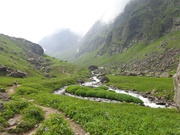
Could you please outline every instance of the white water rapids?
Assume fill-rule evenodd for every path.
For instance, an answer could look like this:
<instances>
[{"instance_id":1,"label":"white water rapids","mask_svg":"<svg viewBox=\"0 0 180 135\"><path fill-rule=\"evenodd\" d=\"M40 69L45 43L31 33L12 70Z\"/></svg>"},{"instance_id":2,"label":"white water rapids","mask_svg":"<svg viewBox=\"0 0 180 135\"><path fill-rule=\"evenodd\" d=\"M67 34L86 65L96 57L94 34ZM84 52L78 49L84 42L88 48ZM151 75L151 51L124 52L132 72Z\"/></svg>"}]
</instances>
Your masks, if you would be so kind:
<instances>
[{"instance_id":1,"label":"white water rapids","mask_svg":"<svg viewBox=\"0 0 180 135\"><path fill-rule=\"evenodd\" d=\"M116 89L109 87L109 90L115 91L116 93L120 93L130 95L134 97L138 98L142 100L145 106L153 108L165 108L168 106L164 105L157 105L156 103L152 102L147 98L146 98L139 94L135 93L132 92L134 91L128 91L128 92L124 90ZM82 97L74 95L67 93L65 93L65 89L67 87L62 88L54 92L54 94L62 94L62 93L66 95L78 98L81 98L95 101L110 102L119 102L119 101L104 99L98 98L86 97ZM101 81L96 77L98 76L94 76L92 79L92 81L83 83L82 85L84 86L88 86L97 87L103 85L99 82Z\"/></svg>"}]
</instances>

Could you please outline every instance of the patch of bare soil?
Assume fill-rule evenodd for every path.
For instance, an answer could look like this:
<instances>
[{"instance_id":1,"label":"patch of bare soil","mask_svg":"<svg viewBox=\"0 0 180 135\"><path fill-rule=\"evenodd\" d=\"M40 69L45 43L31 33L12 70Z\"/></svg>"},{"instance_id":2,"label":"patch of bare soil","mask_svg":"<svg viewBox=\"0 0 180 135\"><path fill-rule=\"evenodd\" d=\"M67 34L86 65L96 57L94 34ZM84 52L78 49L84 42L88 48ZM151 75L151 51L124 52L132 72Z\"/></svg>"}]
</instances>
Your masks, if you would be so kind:
<instances>
[{"instance_id":1,"label":"patch of bare soil","mask_svg":"<svg viewBox=\"0 0 180 135\"><path fill-rule=\"evenodd\" d=\"M77 124L77 123L70 119L64 116L64 117L68 122L70 126L70 127L74 133L76 135L88 135L88 133L86 133L84 129L80 127L81 126ZM63 113L55 109L47 107L41 106L38 105L38 107L42 108L45 113L45 119L48 119L50 115L55 113L60 114L64 115L63 114Z\"/></svg>"}]
</instances>

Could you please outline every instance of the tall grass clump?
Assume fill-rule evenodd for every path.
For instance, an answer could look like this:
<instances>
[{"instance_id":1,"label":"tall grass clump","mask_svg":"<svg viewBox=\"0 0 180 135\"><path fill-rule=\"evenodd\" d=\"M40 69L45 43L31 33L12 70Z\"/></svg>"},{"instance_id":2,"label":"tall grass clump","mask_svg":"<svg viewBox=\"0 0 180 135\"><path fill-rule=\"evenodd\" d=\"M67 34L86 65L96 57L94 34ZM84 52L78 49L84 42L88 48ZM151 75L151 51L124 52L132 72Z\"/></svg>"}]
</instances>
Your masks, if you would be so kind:
<instances>
[{"instance_id":1,"label":"tall grass clump","mask_svg":"<svg viewBox=\"0 0 180 135\"><path fill-rule=\"evenodd\" d=\"M94 88L82 86L71 86L67 87L65 91L69 93L84 97L90 97L105 98L113 100L121 101L122 102L131 102L136 103L143 104L143 101L135 97L128 95L124 94L116 93L112 91L108 91L108 87L100 87Z\"/></svg>"}]
</instances>

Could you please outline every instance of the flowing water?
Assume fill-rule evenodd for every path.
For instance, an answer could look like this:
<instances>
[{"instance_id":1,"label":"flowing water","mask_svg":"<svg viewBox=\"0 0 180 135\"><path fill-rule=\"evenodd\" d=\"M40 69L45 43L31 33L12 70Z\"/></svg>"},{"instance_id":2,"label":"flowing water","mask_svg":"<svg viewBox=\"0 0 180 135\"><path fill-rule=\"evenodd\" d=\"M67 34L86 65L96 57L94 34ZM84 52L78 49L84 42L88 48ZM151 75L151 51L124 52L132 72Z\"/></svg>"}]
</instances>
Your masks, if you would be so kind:
<instances>
[{"instance_id":1,"label":"flowing water","mask_svg":"<svg viewBox=\"0 0 180 135\"><path fill-rule=\"evenodd\" d=\"M165 108L168 106L164 105L159 105L151 101L147 98L146 98L139 94L135 93L132 91L128 91L128 92L124 90L116 89L109 87L109 90L115 91L116 93L120 93L130 95L137 98L141 99L144 103L145 106L153 108ZM112 102L119 103L119 101L112 100L100 98L84 97L73 95L65 92L66 87L64 87L54 92L54 94L63 94L73 97L85 99L90 100L101 102ZM101 81L97 78L97 75L93 74L96 76L92 77L92 81L83 83L82 85L84 86L88 86L97 87L103 85L99 82Z\"/></svg>"}]
</instances>

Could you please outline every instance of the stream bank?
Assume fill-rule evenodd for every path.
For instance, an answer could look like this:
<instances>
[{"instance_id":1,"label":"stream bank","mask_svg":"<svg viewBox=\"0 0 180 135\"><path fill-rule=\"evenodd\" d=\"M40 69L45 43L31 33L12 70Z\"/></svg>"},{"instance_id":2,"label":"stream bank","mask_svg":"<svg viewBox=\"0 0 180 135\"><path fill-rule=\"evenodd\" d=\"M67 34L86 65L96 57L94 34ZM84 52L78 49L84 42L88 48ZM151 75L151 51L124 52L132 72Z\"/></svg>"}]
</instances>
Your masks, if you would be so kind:
<instances>
[{"instance_id":1,"label":"stream bank","mask_svg":"<svg viewBox=\"0 0 180 135\"><path fill-rule=\"evenodd\" d=\"M141 99L143 101L144 105L145 106L153 108L170 108L175 107L174 103L169 101L168 102L162 101L157 98L153 96L149 93L144 93L136 91L133 91L121 90L117 88L111 87L109 87L109 90L114 91L117 93L127 94L128 95ZM65 91L66 87L63 87L58 90L54 91L54 94L58 94L65 95L77 98L81 98L82 99L94 101L101 102L105 102L120 103L120 101L113 100L101 98L89 97L83 97L75 95L70 94L66 92ZM80 84L83 86L95 87L104 86L100 81L98 78L99 75L93 73L94 76L91 79L91 81Z\"/></svg>"}]
</instances>

